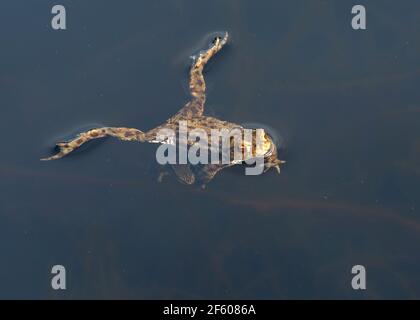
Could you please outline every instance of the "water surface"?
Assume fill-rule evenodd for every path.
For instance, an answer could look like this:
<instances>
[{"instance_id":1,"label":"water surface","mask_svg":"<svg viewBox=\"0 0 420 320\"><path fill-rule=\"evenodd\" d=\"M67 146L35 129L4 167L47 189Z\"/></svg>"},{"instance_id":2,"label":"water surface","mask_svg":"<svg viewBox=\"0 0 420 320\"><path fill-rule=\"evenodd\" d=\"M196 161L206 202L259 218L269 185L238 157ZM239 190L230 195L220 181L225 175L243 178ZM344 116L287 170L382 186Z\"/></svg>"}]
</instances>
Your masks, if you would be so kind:
<instances>
[{"instance_id":1,"label":"water surface","mask_svg":"<svg viewBox=\"0 0 420 320\"><path fill-rule=\"evenodd\" d=\"M368 11L368 30L355 32L350 26L352 1L289 0L285 1L152 1L60 1L67 9L67 31L53 31L50 25L52 1L12 1L0 3L0 93L2 152L0 163L0 298L199 298L264 298L273 299L308 298L420 298L420 202L420 46L419 37L420 3L416 1L363 1ZM145 131L163 122L188 100L187 81L189 56L198 50L209 32L229 30L232 42L207 66L208 114L239 123L259 123L273 127L282 140L281 157L288 161L279 177L274 170L259 177L245 176L241 167L222 171L203 191L180 185L172 176L158 184L153 145L123 143L110 139L95 143L76 154L55 162L40 162L57 140L91 124L136 127ZM50 286L52 265L63 264L67 271L67 291L53 291ZM351 287L351 267L359 263L367 268L367 291L354 291Z\"/></svg>"}]
</instances>

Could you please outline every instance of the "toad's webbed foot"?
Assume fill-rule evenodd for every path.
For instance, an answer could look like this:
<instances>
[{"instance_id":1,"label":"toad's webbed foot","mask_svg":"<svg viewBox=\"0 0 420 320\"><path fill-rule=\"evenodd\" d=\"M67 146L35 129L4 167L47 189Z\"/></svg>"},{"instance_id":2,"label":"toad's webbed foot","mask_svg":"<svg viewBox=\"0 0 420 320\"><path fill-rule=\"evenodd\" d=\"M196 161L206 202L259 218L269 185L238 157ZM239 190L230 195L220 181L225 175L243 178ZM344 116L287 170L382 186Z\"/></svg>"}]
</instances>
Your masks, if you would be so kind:
<instances>
[{"instance_id":1,"label":"toad's webbed foot","mask_svg":"<svg viewBox=\"0 0 420 320\"><path fill-rule=\"evenodd\" d=\"M109 136L115 137L123 141L133 141L144 142L146 141L146 137L145 133L137 129L133 128L128 128L120 127L122 128L110 127L103 127L89 130L78 134L77 137L69 141L57 143L60 151L56 155L49 157L41 159L42 160L53 160L61 158L65 156L81 146L83 144L91 140L104 137Z\"/></svg>"},{"instance_id":2,"label":"toad's webbed foot","mask_svg":"<svg viewBox=\"0 0 420 320\"><path fill-rule=\"evenodd\" d=\"M166 171L161 171L163 172L160 172L157 179L158 183L162 183L164 178L170 174Z\"/></svg>"}]
</instances>

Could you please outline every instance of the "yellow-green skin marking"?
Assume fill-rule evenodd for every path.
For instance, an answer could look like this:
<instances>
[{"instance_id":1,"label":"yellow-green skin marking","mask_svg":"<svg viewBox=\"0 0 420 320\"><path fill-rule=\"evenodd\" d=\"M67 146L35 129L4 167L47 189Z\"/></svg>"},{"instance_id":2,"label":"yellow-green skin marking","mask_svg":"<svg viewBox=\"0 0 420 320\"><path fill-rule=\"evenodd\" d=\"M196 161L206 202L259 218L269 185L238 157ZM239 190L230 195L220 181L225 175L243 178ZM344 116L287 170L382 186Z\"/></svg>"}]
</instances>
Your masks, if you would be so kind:
<instances>
[{"instance_id":1,"label":"yellow-green skin marking","mask_svg":"<svg viewBox=\"0 0 420 320\"><path fill-rule=\"evenodd\" d=\"M238 129L243 130L243 127L237 124L221 120L216 118L203 115L206 98L206 86L203 74L203 69L206 64L215 54L221 50L228 40L228 33L226 32L223 37L216 37L207 50L203 51L195 58L190 71L190 78L189 87L192 99L172 117L161 125L146 132L134 128L116 127L106 127L93 129L79 133L75 139L65 142L56 143L59 148L58 154L40 160L53 160L61 158L78 148L83 144L91 140L108 136L115 137L122 141L131 141L156 143L156 136L159 131L163 129L171 129L178 133L178 127L179 121L187 121L188 131L199 128L206 131L209 137L212 129ZM198 171L193 165L187 164L183 164L171 165L177 176L183 183L192 184L198 181L204 186L208 182L221 170L237 163L232 163L228 164L211 164L201 165ZM280 165L285 162L277 159L277 150L275 144L269 135L264 132L264 145L268 151L264 156L264 161L265 171L273 167L280 173ZM166 173L159 175L159 181L160 181ZM254 143L253 150L257 149ZM244 150L247 146L243 145Z\"/></svg>"}]
</instances>

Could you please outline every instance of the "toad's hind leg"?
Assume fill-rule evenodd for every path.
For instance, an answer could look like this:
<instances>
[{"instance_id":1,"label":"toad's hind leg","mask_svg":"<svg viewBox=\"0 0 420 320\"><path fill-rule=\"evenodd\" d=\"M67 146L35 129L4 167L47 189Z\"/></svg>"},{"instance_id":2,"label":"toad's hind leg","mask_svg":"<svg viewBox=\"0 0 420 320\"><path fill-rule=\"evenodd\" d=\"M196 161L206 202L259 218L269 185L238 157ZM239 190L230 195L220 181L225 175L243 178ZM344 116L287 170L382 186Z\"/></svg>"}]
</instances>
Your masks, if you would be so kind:
<instances>
[{"instance_id":1,"label":"toad's hind leg","mask_svg":"<svg viewBox=\"0 0 420 320\"><path fill-rule=\"evenodd\" d=\"M206 86L203 74L203 70L206 64L217 52L221 50L226 43L228 39L228 34L226 31L223 36L219 36L215 37L210 46L207 50L200 52L194 59L190 72L190 77L189 86L190 92L193 97L193 100L180 110L179 114L181 114L184 116L200 116L203 114L206 97Z\"/></svg>"},{"instance_id":2,"label":"toad's hind leg","mask_svg":"<svg viewBox=\"0 0 420 320\"><path fill-rule=\"evenodd\" d=\"M211 46L206 51L202 51L195 59L190 71L190 87L191 95L196 98L205 100L206 84L204 80L203 71L205 65L216 53L220 51L227 41L228 35L227 31L223 38L221 37L216 37L213 41Z\"/></svg>"},{"instance_id":3,"label":"toad's hind leg","mask_svg":"<svg viewBox=\"0 0 420 320\"><path fill-rule=\"evenodd\" d=\"M205 51L200 52L200 54L195 58L192 66L190 72L190 81L189 85L190 91L193 97L203 100L203 104L205 101L205 93L206 87L203 72L204 67L209 60L222 48L227 41L228 37L228 33L226 32L223 38L219 36L214 39L210 48Z\"/></svg>"},{"instance_id":4,"label":"toad's hind leg","mask_svg":"<svg viewBox=\"0 0 420 320\"><path fill-rule=\"evenodd\" d=\"M139 130L134 128L126 128L122 127L118 128L114 127L103 127L89 130L85 132L79 133L76 138L66 142L56 143L60 150L56 155L49 157L41 159L42 160L53 160L61 158L65 156L81 146L83 144L91 140L104 137L109 136L115 137L123 141L131 141L146 142L146 134Z\"/></svg>"}]
</instances>

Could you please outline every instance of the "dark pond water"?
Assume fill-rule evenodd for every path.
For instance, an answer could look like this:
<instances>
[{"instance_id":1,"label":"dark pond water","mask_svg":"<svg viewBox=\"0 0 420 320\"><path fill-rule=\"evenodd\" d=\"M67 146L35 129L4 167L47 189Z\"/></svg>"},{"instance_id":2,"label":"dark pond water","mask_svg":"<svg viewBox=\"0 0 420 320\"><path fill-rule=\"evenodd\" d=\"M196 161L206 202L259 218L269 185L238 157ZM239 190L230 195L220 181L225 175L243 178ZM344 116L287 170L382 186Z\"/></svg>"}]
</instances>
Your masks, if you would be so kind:
<instances>
[{"instance_id":1,"label":"dark pond water","mask_svg":"<svg viewBox=\"0 0 420 320\"><path fill-rule=\"evenodd\" d=\"M0 2L0 97L2 150L0 161L0 298L259 298L280 299L295 298L420 298L420 40L420 3L416 1L358 1L367 8L367 31L354 31L350 25L352 1L178 1L59 1L67 8L67 31L56 31L51 28L51 9L55 1L13 1ZM170 117L188 100L187 81L189 56L198 50L209 32L229 30L232 42L207 66L208 114L238 123L258 123L272 127L282 139L281 158L288 160L279 177L273 170L259 177L244 176L242 167L232 168L217 176L204 191L179 184L172 176L158 184L154 145L123 143L110 139L92 144L74 155L56 162L41 162L38 158L50 155L55 141L86 126L100 124L150 129ZM64 265L67 272L67 290L57 292L50 287L52 265ZM353 291L351 267L360 264L367 270L367 290Z\"/></svg>"}]
</instances>

